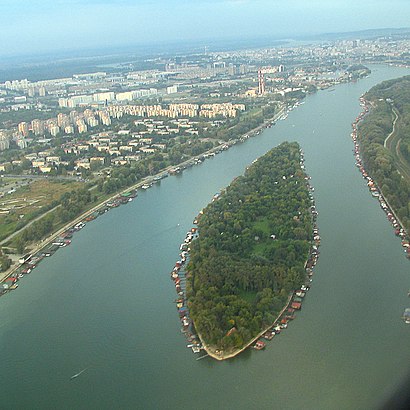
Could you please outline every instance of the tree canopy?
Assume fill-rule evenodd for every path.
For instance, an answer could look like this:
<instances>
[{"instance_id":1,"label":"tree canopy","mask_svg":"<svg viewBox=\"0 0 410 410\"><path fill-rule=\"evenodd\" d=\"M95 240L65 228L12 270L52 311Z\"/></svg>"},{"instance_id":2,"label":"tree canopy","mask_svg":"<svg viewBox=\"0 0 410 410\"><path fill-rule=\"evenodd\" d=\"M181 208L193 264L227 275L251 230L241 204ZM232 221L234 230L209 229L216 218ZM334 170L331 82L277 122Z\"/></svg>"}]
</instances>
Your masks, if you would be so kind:
<instances>
[{"instance_id":1,"label":"tree canopy","mask_svg":"<svg viewBox=\"0 0 410 410\"><path fill-rule=\"evenodd\" d=\"M306 279L304 265L308 258L313 227L310 209L312 205L305 174L301 167L301 156L298 144L286 142L275 148L259 159L248 168L243 176L236 178L217 200L210 203L204 210L198 221L199 235L191 244L190 261L187 267L187 294L190 313L195 325L205 342L223 349L242 347L266 326L272 323L284 304L290 292L301 286Z\"/></svg>"},{"instance_id":2,"label":"tree canopy","mask_svg":"<svg viewBox=\"0 0 410 410\"><path fill-rule=\"evenodd\" d=\"M364 166L380 187L383 194L400 219L406 229L410 232L410 75L401 78L383 82L372 88L364 97L374 105L371 111L365 118L358 128L358 140L360 144ZM397 118L394 133L391 138L391 147L383 145L392 128L396 112Z\"/></svg>"}]
</instances>

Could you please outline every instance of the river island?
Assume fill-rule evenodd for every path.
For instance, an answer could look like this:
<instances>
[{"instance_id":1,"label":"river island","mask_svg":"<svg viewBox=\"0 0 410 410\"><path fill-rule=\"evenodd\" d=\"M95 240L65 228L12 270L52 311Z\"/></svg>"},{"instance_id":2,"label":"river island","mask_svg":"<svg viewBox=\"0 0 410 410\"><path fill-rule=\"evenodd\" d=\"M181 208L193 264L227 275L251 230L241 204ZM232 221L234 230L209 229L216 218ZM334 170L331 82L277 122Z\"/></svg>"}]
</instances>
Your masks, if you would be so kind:
<instances>
[{"instance_id":1,"label":"river island","mask_svg":"<svg viewBox=\"0 0 410 410\"><path fill-rule=\"evenodd\" d=\"M313 266L316 262L320 238L315 224L316 212L308 175L304 172L303 154L298 144L285 142L253 162L246 170L245 174L236 178L223 192L215 194L213 200L198 216L194 230L196 236L189 244L189 261L186 268L186 286L187 310L203 347L209 355L219 360L233 357L255 342L255 348L261 348L265 343L257 339L269 331L272 338L275 334L273 326L281 319L282 329L294 316L294 311L301 308L301 297L307 289Z\"/></svg>"}]
</instances>

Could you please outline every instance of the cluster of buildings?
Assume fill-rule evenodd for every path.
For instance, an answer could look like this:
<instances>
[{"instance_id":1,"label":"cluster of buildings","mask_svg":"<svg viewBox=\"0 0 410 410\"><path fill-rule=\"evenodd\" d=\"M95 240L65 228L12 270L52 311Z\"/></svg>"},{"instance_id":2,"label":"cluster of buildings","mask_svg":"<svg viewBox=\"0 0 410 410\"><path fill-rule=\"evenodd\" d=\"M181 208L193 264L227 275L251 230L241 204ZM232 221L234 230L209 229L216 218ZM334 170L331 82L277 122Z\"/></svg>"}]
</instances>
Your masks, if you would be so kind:
<instances>
[{"instance_id":1,"label":"cluster of buildings","mask_svg":"<svg viewBox=\"0 0 410 410\"><path fill-rule=\"evenodd\" d=\"M214 52L210 54L214 60L231 61L250 61L254 66L277 65L294 66L302 63L312 67L324 62L336 63L341 62L360 62L373 61L377 62L389 60L399 62L406 60L410 44L410 39L406 38L395 38L391 36L381 36L377 38L367 39L354 39L316 42L311 44L294 46L286 45L276 47L238 50L222 52Z\"/></svg>"},{"instance_id":2,"label":"cluster of buildings","mask_svg":"<svg viewBox=\"0 0 410 410\"><path fill-rule=\"evenodd\" d=\"M196 104L183 103L179 104L170 104L166 107L159 105L112 105L106 108L111 117L120 118L125 114L134 116L147 117L166 117L171 118L186 117L190 118L197 117L213 118L220 116L227 118L236 117L239 111L245 111L246 107L245 104L222 103L220 104Z\"/></svg>"},{"instance_id":3,"label":"cluster of buildings","mask_svg":"<svg viewBox=\"0 0 410 410\"><path fill-rule=\"evenodd\" d=\"M32 82L26 79L0 82L0 104L3 99L2 90L6 100L10 91L10 103L23 103L35 97L49 96L56 99L62 107L72 108L89 104L99 104L112 101L130 101L140 98L159 95L174 94L193 80L208 81L217 78L236 78L255 74L260 67L270 67L271 71L283 72L284 67L293 67L302 65L319 67L328 64L338 65L349 62L389 61L399 63L408 60L408 51L410 47L410 41L407 37L382 36L378 38L329 41L317 42L306 45L296 45L288 44L268 48L250 49L219 52L207 52L203 55L196 55L181 57L159 57L155 61L149 60L152 69L137 71L132 70L127 71L121 70L112 73L100 72L73 75L73 77Z\"/></svg>"},{"instance_id":4,"label":"cluster of buildings","mask_svg":"<svg viewBox=\"0 0 410 410\"><path fill-rule=\"evenodd\" d=\"M119 166L138 161L146 155L166 150L171 138L180 135L200 136L198 122L187 118L174 118L166 120L162 120L151 118L142 118L134 121L135 125L140 126L144 129L137 133L126 130L121 130L116 133L111 131L98 133L81 140L72 140L61 146L66 155L66 159L71 157L73 162L63 160L52 148L25 155L20 159L6 163L0 164L0 171L7 171L14 166L22 165L23 158L31 162L31 172L48 173L62 166L69 168L74 164L73 170L66 172L71 175L82 169L93 169L105 165ZM83 121L89 114L91 119L93 111L83 112ZM59 116L60 120L70 121L69 116ZM213 121L210 126L215 127L219 126L219 121Z\"/></svg>"},{"instance_id":5,"label":"cluster of buildings","mask_svg":"<svg viewBox=\"0 0 410 410\"><path fill-rule=\"evenodd\" d=\"M41 136L47 133L52 136L56 136L60 133L65 134L84 133L101 123L108 126L111 125L111 119L107 112L103 110L97 110L95 113L92 109L87 109L83 112L77 111L72 111L68 114L60 113L56 117L45 120L35 119L30 122L32 123L20 122L17 127L17 136L27 138L31 132L36 136Z\"/></svg>"},{"instance_id":6,"label":"cluster of buildings","mask_svg":"<svg viewBox=\"0 0 410 410\"><path fill-rule=\"evenodd\" d=\"M0 112L9 112L16 110L54 110L57 103L61 110L54 118L25 121L12 125L6 124L6 129L0 129L0 152L16 146L23 150L33 137L39 143L55 136L85 134L99 126L109 127L113 119L129 116L142 117L141 123L151 132L161 135L174 134L183 129L186 135L199 133L191 119L203 117L213 122L223 118L233 118L246 109L245 104L222 103L227 100L237 99L244 101L249 97L272 96L285 96L291 93L304 93L331 86L350 79L346 67L352 64L380 61L402 64L409 61L410 38L381 37L367 40L342 40L293 46L289 45L267 48L218 52L171 57L158 57L155 62L145 61L152 68L140 71L126 70L111 73L101 72L73 75L72 77L31 82L26 79L0 82ZM133 105L137 99L151 97L173 102L168 104L152 103ZM199 104L209 98L222 98L215 104ZM165 124L156 124L155 120L168 118ZM122 148L116 155L121 156L126 151ZM187 121L172 124L173 119ZM111 155L115 150L112 146L107 152ZM188 94L190 103L185 103ZM94 132L102 130L98 127Z\"/></svg>"},{"instance_id":7,"label":"cluster of buildings","mask_svg":"<svg viewBox=\"0 0 410 410\"><path fill-rule=\"evenodd\" d=\"M142 89L131 91L122 92L116 93L111 91L95 93L88 95L76 95L66 98L59 98L58 103L60 107L67 108L73 108L81 106L88 106L94 104L106 104L111 103L116 101L119 102L130 101L135 100L139 98L157 96L158 92L157 88L152 88L148 89Z\"/></svg>"},{"instance_id":8,"label":"cluster of buildings","mask_svg":"<svg viewBox=\"0 0 410 410\"><path fill-rule=\"evenodd\" d=\"M40 97L46 97L46 87L42 83L38 84L34 84L26 79L22 80L18 80L8 81L0 85L0 87L6 90L17 91L21 91L25 93L30 97L33 97L37 95ZM17 101L25 102L26 98L24 96L16 97L18 99Z\"/></svg>"},{"instance_id":9,"label":"cluster of buildings","mask_svg":"<svg viewBox=\"0 0 410 410\"><path fill-rule=\"evenodd\" d=\"M107 155L112 156L121 156L124 152L128 153L126 162L135 161L139 160L141 156L140 153L134 153L134 151L139 151L135 148L149 141L144 140L134 144L119 145L122 143L115 139L116 135L104 134L99 134L92 136L89 140L76 143L68 143L63 146L63 149L66 154L74 154L75 158L73 162L74 166L72 170L67 172L68 176L82 169L90 169L94 166L97 167L105 165L107 161ZM23 160L30 161L32 172L49 173L61 166L69 168L73 165L70 161L64 160L59 156L54 153L52 149L48 149L34 153L26 154L23 158L7 163L0 164L0 171L7 171L14 166L22 165ZM116 159L111 162L116 165Z\"/></svg>"},{"instance_id":10,"label":"cluster of buildings","mask_svg":"<svg viewBox=\"0 0 410 410\"><path fill-rule=\"evenodd\" d=\"M32 83L26 79L19 80L7 81L1 85L0 83L0 87L6 90L23 92L25 94L30 97L33 97L37 95L40 97L46 96L47 91L44 82Z\"/></svg>"},{"instance_id":11,"label":"cluster of buildings","mask_svg":"<svg viewBox=\"0 0 410 410\"><path fill-rule=\"evenodd\" d=\"M6 131L0 130L0 151L3 151L9 149L10 145L10 139L9 135Z\"/></svg>"},{"instance_id":12,"label":"cluster of buildings","mask_svg":"<svg viewBox=\"0 0 410 410\"><path fill-rule=\"evenodd\" d=\"M193 63L166 63L165 69L168 76L170 76L176 80L208 79L210 79L219 76L231 76L244 75L256 71L256 67L252 67L247 64L243 64L221 61L213 61L215 62L205 64Z\"/></svg>"},{"instance_id":13,"label":"cluster of buildings","mask_svg":"<svg viewBox=\"0 0 410 410\"><path fill-rule=\"evenodd\" d=\"M14 141L17 146L19 149L23 149L27 147L28 146L28 142L27 140L16 133L14 133L9 130L0 130L0 152L4 151L9 149L11 145L11 141Z\"/></svg>"},{"instance_id":14,"label":"cluster of buildings","mask_svg":"<svg viewBox=\"0 0 410 410\"><path fill-rule=\"evenodd\" d=\"M86 132L100 124L107 126L111 125L111 118L120 118L124 115L136 116L149 118L152 117L184 118L202 117L211 119L219 116L227 118L232 118L237 116L238 112L246 110L245 104L222 103L218 104L205 104L201 105L195 104L184 103L182 104L170 104L166 107L161 105L110 105L104 109L99 109L95 110L88 108L82 112L74 110L68 114L60 113L56 117L45 120L35 119L30 122L20 122L17 127L17 133L18 141L24 141L31 133L37 136L41 136L47 133L52 136L56 136L60 133L67 135L76 133L81 134ZM0 132L0 151L9 148L10 133L7 137Z\"/></svg>"},{"instance_id":15,"label":"cluster of buildings","mask_svg":"<svg viewBox=\"0 0 410 410\"><path fill-rule=\"evenodd\" d=\"M57 166L62 165L69 165L69 161L62 161L60 157L53 154L53 152L50 148L49 150L40 151L36 153L25 154L22 158L18 159L8 162L0 164L0 172L6 172L17 166L21 166L23 163L23 161L28 161L33 169L35 169L43 173L48 173Z\"/></svg>"}]
</instances>

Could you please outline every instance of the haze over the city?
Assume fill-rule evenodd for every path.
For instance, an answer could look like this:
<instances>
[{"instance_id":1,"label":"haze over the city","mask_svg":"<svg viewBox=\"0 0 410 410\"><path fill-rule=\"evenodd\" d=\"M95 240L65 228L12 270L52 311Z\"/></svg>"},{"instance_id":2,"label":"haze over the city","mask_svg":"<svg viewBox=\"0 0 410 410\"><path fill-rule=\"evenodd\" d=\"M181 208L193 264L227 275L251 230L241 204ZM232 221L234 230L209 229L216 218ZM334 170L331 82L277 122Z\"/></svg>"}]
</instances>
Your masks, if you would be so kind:
<instances>
[{"instance_id":1,"label":"haze over the city","mask_svg":"<svg viewBox=\"0 0 410 410\"><path fill-rule=\"evenodd\" d=\"M390 27L395 28L408 26L408 17L410 13L410 2L406 0L309 0L127 0L46 0L34 1L22 0L14 1L0 1L0 31L2 42L1 56L92 48L108 47L160 42L191 41L256 37L283 38L331 32L342 32L376 28Z\"/></svg>"}]
</instances>

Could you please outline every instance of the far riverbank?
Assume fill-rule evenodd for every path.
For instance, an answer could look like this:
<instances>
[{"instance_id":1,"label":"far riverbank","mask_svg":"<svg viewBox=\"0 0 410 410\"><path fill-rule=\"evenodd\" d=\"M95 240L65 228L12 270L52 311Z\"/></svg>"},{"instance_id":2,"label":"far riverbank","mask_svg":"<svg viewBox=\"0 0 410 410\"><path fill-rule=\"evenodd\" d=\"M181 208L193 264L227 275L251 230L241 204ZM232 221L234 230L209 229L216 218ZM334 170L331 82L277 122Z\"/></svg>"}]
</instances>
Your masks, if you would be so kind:
<instances>
[{"instance_id":1,"label":"far riverbank","mask_svg":"<svg viewBox=\"0 0 410 410\"><path fill-rule=\"evenodd\" d=\"M359 126L366 116L371 115L371 110L375 108L371 101L366 100L363 95L360 98L360 103L363 109L352 124L352 131L351 135L354 145L354 150L356 165L364 178L371 193L379 202L380 206L385 213L394 230L396 235L401 239L401 244L407 257L410 258L410 238L404 224L397 214L397 210L392 207L378 182L373 179L365 165L365 161L363 161L359 139L360 131ZM397 115L392 124L392 131L386 138L384 146L386 149L386 141L394 134Z\"/></svg>"},{"instance_id":2,"label":"far riverbank","mask_svg":"<svg viewBox=\"0 0 410 410\"><path fill-rule=\"evenodd\" d=\"M109 197L99 202L91 208L86 210L80 215L39 242L35 243L33 247L28 249L26 253L35 254L39 253L52 243L54 240L73 226L84 221L87 216L98 211L101 207L125 193L131 190L137 190L148 184L152 184L156 179L163 175L168 173L173 170L178 169L182 170L189 166L194 165L194 162L204 157L215 154L232 146L244 140L249 137L258 135L264 129L268 127L283 117L286 111L292 109L298 102L294 105L288 106L282 103L277 113L272 117L266 120L259 126L233 140L221 143L207 151L196 156L190 158L176 165L171 165L159 171L157 174L148 176L137 183L120 191ZM18 263L10 267L7 271L0 273L0 284L17 273L23 264ZM16 283L20 279L16 275ZM0 296L2 294L0 289Z\"/></svg>"}]
</instances>

